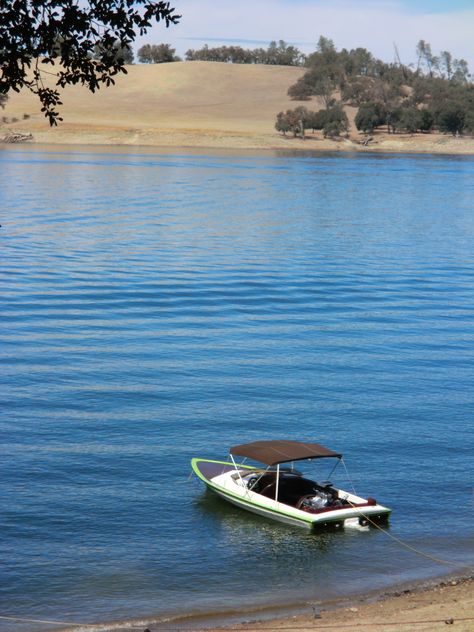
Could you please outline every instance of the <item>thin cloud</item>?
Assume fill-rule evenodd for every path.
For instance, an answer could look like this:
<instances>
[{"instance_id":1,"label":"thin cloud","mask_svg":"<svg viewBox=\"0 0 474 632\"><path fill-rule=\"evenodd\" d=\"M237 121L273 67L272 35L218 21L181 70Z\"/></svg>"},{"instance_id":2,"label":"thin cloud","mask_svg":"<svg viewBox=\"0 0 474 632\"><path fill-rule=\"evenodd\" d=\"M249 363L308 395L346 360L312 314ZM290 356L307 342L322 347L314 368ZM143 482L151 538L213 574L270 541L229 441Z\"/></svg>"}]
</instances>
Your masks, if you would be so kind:
<instances>
[{"instance_id":1,"label":"thin cloud","mask_svg":"<svg viewBox=\"0 0 474 632\"><path fill-rule=\"evenodd\" d=\"M244 44L266 45L270 44L268 40L255 40L236 38L221 38L201 36L197 37L189 37L177 38L186 41L203 41L215 43L221 43L223 42L231 44L239 44L246 43Z\"/></svg>"},{"instance_id":2,"label":"thin cloud","mask_svg":"<svg viewBox=\"0 0 474 632\"><path fill-rule=\"evenodd\" d=\"M474 54L472 46L472 26L474 22L474 7L462 0L445 2L429 0L355 0L249 0L241 0L237 3L233 0L176 0L175 7L182 15L181 23L168 29L158 25L146 37L139 39L139 44L164 42L172 44L182 57L192 41L204 43L238 43L243 46L264 45L273 40L282 39L307 53L313 51L320 34L331 38L338 49L364 47L370 50L375 56L387 61L394 60L394 42L397 47L403 62L407 64L416 60L416 43L421 39L430 42L433 53L448 49L454 57L466 59L474 71Z\"/></svg>"}]
</instances>

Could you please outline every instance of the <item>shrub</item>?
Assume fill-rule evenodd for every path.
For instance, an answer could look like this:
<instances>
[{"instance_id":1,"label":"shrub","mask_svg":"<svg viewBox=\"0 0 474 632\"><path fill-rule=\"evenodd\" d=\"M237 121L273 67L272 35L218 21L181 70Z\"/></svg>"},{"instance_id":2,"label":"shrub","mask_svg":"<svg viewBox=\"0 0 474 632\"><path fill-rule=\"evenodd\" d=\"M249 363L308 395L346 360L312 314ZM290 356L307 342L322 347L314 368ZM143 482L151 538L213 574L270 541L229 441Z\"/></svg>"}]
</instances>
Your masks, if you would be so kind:
<instances>
[{"instance_id":1,"label":"shrub","mask_svg":"<svg viewBox=\"0 0 474 632\"><path fill-rule=\"evenodd\" d=\"M372 133L375 128L385 123L386 121L386 114L380 103L372 102L367 102L362 104L359 108L355 118L355 124L358 130L368 133Z\"/></svg>"}]
</instances>

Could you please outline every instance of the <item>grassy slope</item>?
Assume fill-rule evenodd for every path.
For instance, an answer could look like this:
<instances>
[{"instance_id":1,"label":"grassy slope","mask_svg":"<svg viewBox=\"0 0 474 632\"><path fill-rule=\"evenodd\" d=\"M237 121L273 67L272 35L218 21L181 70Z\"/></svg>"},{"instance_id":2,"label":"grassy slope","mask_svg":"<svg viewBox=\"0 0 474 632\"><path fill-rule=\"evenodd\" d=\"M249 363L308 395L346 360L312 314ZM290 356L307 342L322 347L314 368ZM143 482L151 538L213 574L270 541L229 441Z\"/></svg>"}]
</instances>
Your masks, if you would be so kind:
<instances>
[{"instance_id":1,"label":"grassy slope","mask_svg":"<svg viewBox=\"0 0 474 632\"><path fill-rule=\"evenodd\" d=\"M102 89L94 95L80 87L70 87L65 90L61 111L64 118L63 126L76 125L101 128L111 127L221 130L237 132L257 132L263 129L272 129L277 111L296 106L286 95L287 89L303 73L300 68L253 65L235 65L212 62L180 62L171 64L129 66L127 76L118 77L116 86ZM21 118L25 112L32 116L35 128L47 126L33 97L27 93L11 96L4 114L9 117Z\"/></svg>"},{"instance_id":2,"label":"grassy slope","mask_svg":"<svg viewBox=\"0 0 474 632\"><path fill-rule=\"evenodd\" d=\"M360 136L352 126L351 140L334 141L322 138L320 132L304 141L277 134L274 127L277 112L302 105L318 111L323 105L316 99L302 103L289 100L286 90L305 72L302 68L258 65L235 65L213 62L180 62L170 64L129 66L127 75L118 76L116 86L105 88L94 94L79 86L69 87L64 91L61 113L65 121L52 130L40 111L39 104L31 93L12 94L3 113L8 122L0 127L0 139L9 132L32 133L37 143L149 145L175 147L209 147L237 149L276 149L357 150L410 151L454 153L474 153L474 138L460 139L433 134L403 135L389 136L379 131L368 149L356 143ZM354 118L355 108L346 108L350 121Z\"/></svg>"}]
</instances>

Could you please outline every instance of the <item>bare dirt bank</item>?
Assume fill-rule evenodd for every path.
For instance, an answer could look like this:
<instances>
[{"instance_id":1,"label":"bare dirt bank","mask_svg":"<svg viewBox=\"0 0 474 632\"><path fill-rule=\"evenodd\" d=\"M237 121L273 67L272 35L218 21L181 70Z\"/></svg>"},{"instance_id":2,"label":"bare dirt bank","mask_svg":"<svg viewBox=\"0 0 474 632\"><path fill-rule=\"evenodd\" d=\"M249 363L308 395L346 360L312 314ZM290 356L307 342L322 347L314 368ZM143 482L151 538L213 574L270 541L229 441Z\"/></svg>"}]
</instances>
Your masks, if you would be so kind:
<instances>
[{"instance_id":1,"label":"bare dirt bank","mask_svg":"<svg viewBox=\"0 0 474 632\"><path fill-rule=\"evenodd\" d=\"M323 139L321 133L309 134L305 140L284 137L274 130L276 113L302 104L313 110L323 107L316 99L303 103L289 100L286 89L304 73L302 68L255 65L235 65L212 62L181 62L169 64L128 66L128 75L118 77L116 86L105 88L93 95L81 87L70 87L64 90L61 111L64 121L56 128L51 128L39 109L38 101L27 91L11 95L2 114L4 122L0 124L0 140L10 134L33 135L33 143L71 145L101 145L150 146L174 148L205 148L251 150L366 151L474 154L474 138L455 138L441 134L393 135L378 132L367 146L360 145L362 137L353 126L348 139L337 140ZM355 108L347 108L349 119L353 120Z\"/></svg>"}]
</instances>

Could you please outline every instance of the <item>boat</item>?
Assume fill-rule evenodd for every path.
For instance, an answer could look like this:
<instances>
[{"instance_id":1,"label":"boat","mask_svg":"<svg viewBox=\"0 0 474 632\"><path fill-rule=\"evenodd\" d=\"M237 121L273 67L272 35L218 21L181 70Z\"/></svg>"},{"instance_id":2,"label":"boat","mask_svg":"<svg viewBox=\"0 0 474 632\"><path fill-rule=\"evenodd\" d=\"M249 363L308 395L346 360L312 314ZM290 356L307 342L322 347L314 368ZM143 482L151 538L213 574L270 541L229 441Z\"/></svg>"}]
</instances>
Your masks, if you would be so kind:
<instances>
[{"instance_id":1,"label":"boat","mask_svg":"<svg viewBox=\"0 0 474 632\"><path fill-rule=\"evenodd\" d=\"M193 458L191 464L194 472L212 492L236 506L264 517L288 524L304 527L314 530L319 529L349 527L365 528L386 523L392 510L380 504L372 497L364 498L336 487L328 480L318 481L308 477L294 467L295 462L332 460L333 464L330 476L341 462L345 468L342 454L333 451L317 443L307 443L289 440L264 440L235 446L230 449L228 461Z\"/></svg>"}]
</instances>

